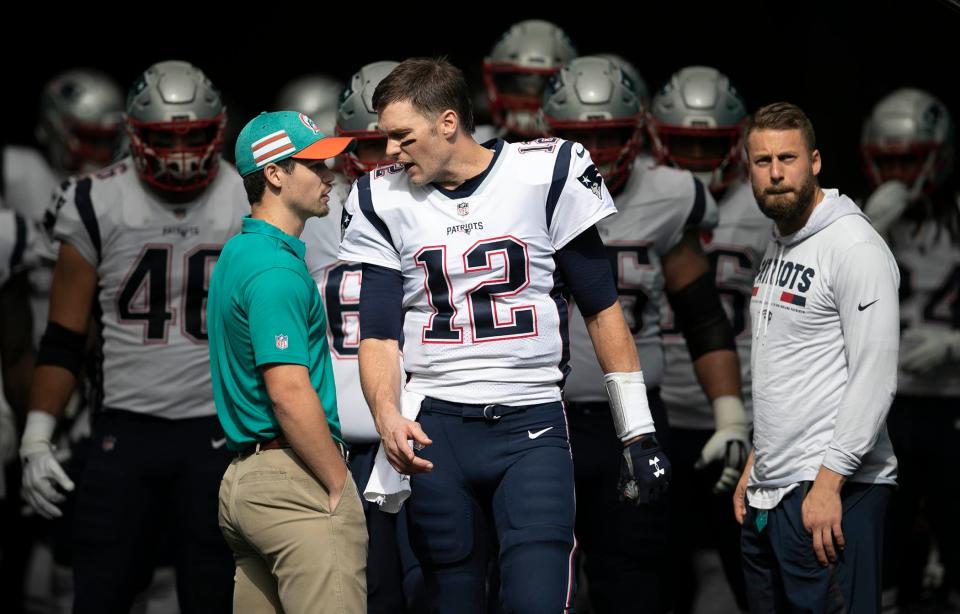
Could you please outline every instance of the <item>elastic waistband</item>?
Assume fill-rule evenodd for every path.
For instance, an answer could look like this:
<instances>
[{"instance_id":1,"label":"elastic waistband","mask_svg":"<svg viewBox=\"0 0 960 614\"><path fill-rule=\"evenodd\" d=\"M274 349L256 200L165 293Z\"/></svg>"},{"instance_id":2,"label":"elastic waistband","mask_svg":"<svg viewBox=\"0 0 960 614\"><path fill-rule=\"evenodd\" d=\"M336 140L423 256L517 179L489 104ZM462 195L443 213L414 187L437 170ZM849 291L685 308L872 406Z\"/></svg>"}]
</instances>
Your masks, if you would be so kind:
<instances>
[{"instance_id":1,"label":"elastic waistband","mask_svg":"<svg viewBox=\"0 0 960 614\"><path fill-rule=\"evenodd\" d=\"M429 397L426 397L421 406L421 412L458 416L465 418L474 418L490 420L496 420L511 414L527 411L535 411L549 407L561 408L560 401L530 405L477 404L469 404L446 401Z\"/></svg>"}]
</instances>

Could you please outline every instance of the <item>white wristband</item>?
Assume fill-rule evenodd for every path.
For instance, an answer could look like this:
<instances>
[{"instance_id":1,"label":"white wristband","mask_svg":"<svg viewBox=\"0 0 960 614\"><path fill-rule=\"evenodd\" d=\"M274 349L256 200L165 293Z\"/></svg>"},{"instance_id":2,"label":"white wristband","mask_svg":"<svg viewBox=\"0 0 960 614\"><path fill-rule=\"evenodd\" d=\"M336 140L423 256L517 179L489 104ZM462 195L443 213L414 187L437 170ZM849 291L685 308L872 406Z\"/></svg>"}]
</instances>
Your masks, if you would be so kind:
<instances>
[{"instance_id":1,"label":"white wristband","mask_svg":"<svg viewBox=\"0 0 960 614\"><path fill-rule=\"evenodd\" d=\"M21 450L33 444L42 443L51 444L51 440L57 424L57 418L45 411L33 409L28 412L23 435L21 441Z\"/></svg>"},{"instance_id":2,"label":"white wristband","mask_svg":"<svg viewBox=\"0 0 960 614\"><path fill-rule=\"evenodd\" d=\"M642 371L632 372L609 373L604 376L604 384L608 394L612 417L617 434L621 441L626 441L639 435L655 432L655 425L650 411Z\"/></svg>"}]
</instances>

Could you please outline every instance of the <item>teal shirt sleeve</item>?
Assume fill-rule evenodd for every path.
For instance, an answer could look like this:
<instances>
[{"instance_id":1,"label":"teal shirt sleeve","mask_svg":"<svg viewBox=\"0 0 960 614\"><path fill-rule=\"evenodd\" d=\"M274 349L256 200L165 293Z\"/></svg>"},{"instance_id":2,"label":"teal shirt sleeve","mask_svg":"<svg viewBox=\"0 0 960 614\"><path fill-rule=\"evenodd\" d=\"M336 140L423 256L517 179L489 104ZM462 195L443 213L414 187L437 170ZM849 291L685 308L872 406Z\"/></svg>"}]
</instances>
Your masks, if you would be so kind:
<instances>
[{"instance_id":1,"label":"teal shirt sleeve","mask_svg":"<svg viewBox=\"0 0 960 614\"><path fill-rule=\"evenodd\" d=\"M262 272L248 282L244 294L256 367L268 364L297 364L309 367L308 315L317 290L315 286L308 286L300 275L291 269L276 267Z\"/></svg>"}]
</instances>

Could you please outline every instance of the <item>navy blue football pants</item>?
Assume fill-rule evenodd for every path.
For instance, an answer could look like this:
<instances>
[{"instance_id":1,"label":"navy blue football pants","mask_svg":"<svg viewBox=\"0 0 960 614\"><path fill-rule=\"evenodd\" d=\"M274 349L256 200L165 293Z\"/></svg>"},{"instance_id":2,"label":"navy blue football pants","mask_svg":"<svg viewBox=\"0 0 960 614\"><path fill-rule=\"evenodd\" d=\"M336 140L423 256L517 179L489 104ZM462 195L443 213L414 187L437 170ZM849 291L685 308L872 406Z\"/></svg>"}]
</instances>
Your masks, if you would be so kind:
<instances>
[{"instance_id":1,"label":"navy blue football pants","mask_svg":"<svg viewBox=\"0 0 960 614\"><path fill-rule=\"evenodd\" d=\"M715 431L710 430L671 428L671 451L669 456L673 469L673 476L670 486L672 509L671 520L675 528L671 535L671 578L673 594L673 606L675 614L687 614L693 610L699 587L694 561L694 552L705 549L716 550L726 579L740 610L747 610L740 545L741 526L735 520L730 492L715 494L711 491L722 473L722 463L713 463L701 469L694 469L703 447Z\"/></svg>"},{"instance_id":2,"label":"navy blue football pants","mask_svg":"<svg viewBox=\"0 0 960 614\"><path fill-rule=\"evenodd\" d=\"M784 612L875 614L881 611L881 567L885 512L894 491L893 486L847 483L842 488L842 529L846 545L844 550L838 552L838 561L826 567L820 566L815 557L811 536L803 527L801 505L811 483L807 482L787 494L777 506L766 513L766 524L756 522L761 511L748 505L742 531L741 546L750 612L757 614L774 614Z\"/></svg>"},{"instance_id":3,"label":"navy blue football pants","mask_svg":"<svg viewBox=\"0 0 960 614\"><path fill-rule=\"evenodd\" d=\"M618 485L623 446L616 434L608 403L570 403L568 409L576 480L577 508L576 532L582 551L591 608L598 614L628 612L657 613L669 610L670 586L670 503L673 484L659 502L636 506L619 500ZM661 446L671 460L673 454L665 407L656 388L648 388L648 401Z\"/></svg>"},{"instance_id":4,"label":"navy blue football pants","mask_svg":"<svg viewBox=\"0 0 960 614\"><path fill-rule=\"evenodd\" d=\"M411 544L421 564L431 612L466 614L485 612L487 559L493 551L499 554L501 611L509 613L565 612L572 606L575 509L573 471L565 416L561 402L522 407L490 406L474 405L453 404L428 398L423 402L418 420L433 443L417 454L433 463L433 471L411 476L411 496L407 504Z\"/></svg>"},{"instance_id":5,"label":"navy blue football pants","mask_svg":"<svg viewBox=\"0 0 960 614\"><path fill-rule=\"evenodd\" d=\"M421 612L426 610L426 606L422 575L419 564L410 546L406 521L406 506L402 507L398 514L392 514L381 511L377 505L362 499L368 530L367 586L368 595L367 614L396 614L402 612ZM351 444L349 467L359 490L363 490L369 478L380 443Z\"/></svg>"},{"instance_id":6,"label":"navy blue football pants","mask_svg":"<svg viewBox=\"0 0 960 614\"><path fill-rule=\"evenodd\" d=\"M75 614L128 613L137 594L148 586L160 551L170 549L176 573L179 606L183 613L211 614L232 612L234 561L220 531L217 518L219 483L233 455L225 446L224 434L216 416L176 420L168 420L126 411L112 410L95 415L89 459L78 484L74 523L74 544ZM171 544L159 543L168 538Z\"/></svg>"}]
</instances>

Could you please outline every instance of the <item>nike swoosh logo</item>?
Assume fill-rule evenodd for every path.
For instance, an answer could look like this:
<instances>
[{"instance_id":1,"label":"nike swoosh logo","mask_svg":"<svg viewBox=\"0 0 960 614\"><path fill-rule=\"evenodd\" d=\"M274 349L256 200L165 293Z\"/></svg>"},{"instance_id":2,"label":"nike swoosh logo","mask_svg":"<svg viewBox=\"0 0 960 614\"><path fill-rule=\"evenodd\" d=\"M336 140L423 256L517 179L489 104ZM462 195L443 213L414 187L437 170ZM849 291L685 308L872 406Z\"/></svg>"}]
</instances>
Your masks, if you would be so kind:
<instances>
[{"instance_id":1,"label":"nike swoosh logo","mask_svg":"<svg viewBox=\"0 0 960 614\"><path fill-rule=\"evenodd\" d=\"M212 449L219 449L226 444L226 438L222 438L218 440L211 438L210 442Z\"/></svg>"},{"instance_id":2,"label":"nike swoosh logo","mask_svg":"<svg viewBox=\"0 0 960 614\"><path fill-rule=\"evenodd\" d=\"M551 427L547 427L539 431L534 432L532 431L528 431L528 436L531 440L537 438L546 432L552 429L552 425Z\"/></svg>"},{"instance_id":3,"label":"nike swoosh logo","mask_svg":"<svg viewBox=\"0 0 960 614\"><path fill-rule=\"evenodd\" d=\"M875 303L878 302L879 299L876 300L866 305L858 304L858 310L862 312L863 311Z\"/></svg>"},{"instance_id":4,"label":"nike swoosh logo","mask_svg":"<svg viewBox=\"0 0 960 614\"><path fill-rule=\"evenodd\" d=\"M581 158L583 157L585 152L585 148L582 146L581 146L578 151L575 152L578 157Z\"/></svg>"}]
</instances>

